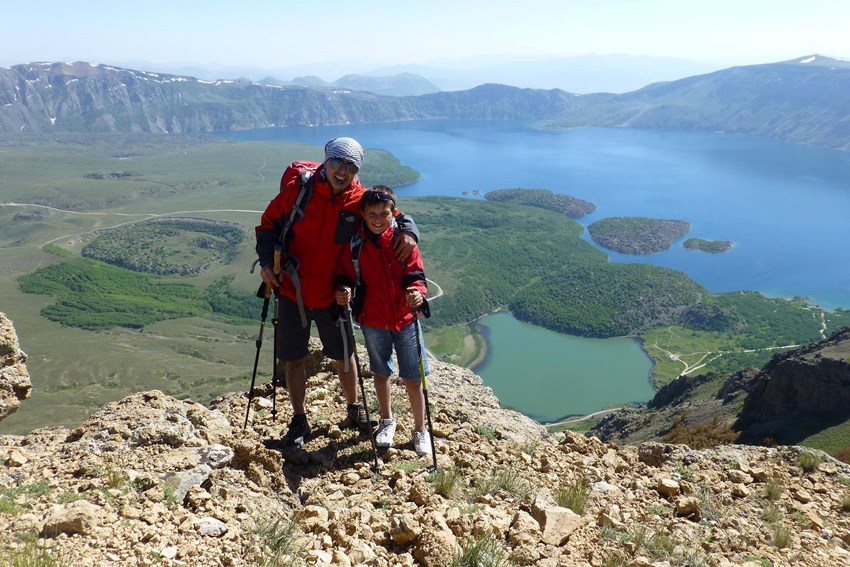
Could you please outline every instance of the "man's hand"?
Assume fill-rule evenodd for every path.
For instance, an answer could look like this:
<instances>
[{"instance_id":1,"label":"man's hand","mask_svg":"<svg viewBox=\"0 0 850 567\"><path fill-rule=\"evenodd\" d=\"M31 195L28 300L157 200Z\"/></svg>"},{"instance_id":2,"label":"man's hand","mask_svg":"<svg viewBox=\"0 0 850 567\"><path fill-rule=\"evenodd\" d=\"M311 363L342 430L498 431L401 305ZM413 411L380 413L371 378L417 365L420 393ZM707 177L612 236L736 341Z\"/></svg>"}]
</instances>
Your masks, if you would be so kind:
<instances>
[{"instance_id":1,"label":"man's hand","mask_svg":"<svg viewBox=\"0 0 850 567\"><path fill-rule=\"evenodd\" d=\"M273 267L270 263L262 268L260 274L264 283L271 288L275 288L279 286L279 282L277 278L274 273Z\"/></svg>"},{"instance_id":2,"label":"man's hand","mask_svg":"<svg viewBox=\"0 0 850 567\"><path fill-rule=\"evenodd\" d=\"M350 302L351 298L351 288L344 286L340 286L335 293L335 297L338 305L346 305Z\"/></svg>"},{"instance_id":3,"label":"man's hand","mask_svg":"<svg viewBox=\"0 0 850 567\"><path fill-rule=\"evenodd\" d=\"M417 242L412 233L408 232L401 232L395 241L394 246L394 251L397 257L401 261L406 260L410 255Z\"/></svg>"}]
</instances>

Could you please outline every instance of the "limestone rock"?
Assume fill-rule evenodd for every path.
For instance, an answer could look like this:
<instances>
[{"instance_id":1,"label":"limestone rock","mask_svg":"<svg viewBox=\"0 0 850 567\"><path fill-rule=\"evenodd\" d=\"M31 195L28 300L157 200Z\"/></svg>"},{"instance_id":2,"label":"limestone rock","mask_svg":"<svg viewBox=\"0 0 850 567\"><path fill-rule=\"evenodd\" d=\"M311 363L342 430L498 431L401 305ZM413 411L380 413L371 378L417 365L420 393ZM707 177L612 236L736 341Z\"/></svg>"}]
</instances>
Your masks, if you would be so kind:
<instances>
[{"instance_id":1,"label":"limestone rock","mask_svg":"<svg viewBox=\"0 0 850 567\"><path fill-rule=\"evenodd\" d=\"M30 396L32 385L26 366L27 355L20 349L17 335L11 320L8 319L4 313L0 312L0 421L17 411L21 402Z\"/></svg>"}]
</instances>

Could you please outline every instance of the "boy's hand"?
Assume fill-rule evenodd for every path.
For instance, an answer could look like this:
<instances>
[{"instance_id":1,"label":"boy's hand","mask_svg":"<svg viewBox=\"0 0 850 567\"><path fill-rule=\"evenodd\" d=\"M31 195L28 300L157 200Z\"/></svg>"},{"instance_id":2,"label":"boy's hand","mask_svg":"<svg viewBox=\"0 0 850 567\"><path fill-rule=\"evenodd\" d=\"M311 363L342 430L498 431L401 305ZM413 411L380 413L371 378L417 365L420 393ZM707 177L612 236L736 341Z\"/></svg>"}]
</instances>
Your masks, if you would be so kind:
<instances>
[{"instance_id":1,"label":"boy's hand","mask_svg":"<svg viewBox=\"0 0 850 567\"><path fill-rule=\"evenodd\" d=\"M344 286L340 286L335 293L335 297L338 305L346 305L350 302L351 298L351 289Z\"/></svg>"},{"instance_id":2,"label":"boy's hand","mask_svg":"<svg viewBox=\"0 0 850 567\"><path fill-rule=\"evenodd\" d=\"M403 261L409 257L417 242L412 233L408 232L400 232L393 245L395 254L400 261Z\"/></svg>"},{"instance_id":3,"label":"boy's hand","mask_svg":"<svg viewBox=\"0 0 850 567\"><path fill-rule=\"evenodd\" d=\"M412 287L406 289L406 296L408 304L413 311L422 305L424 299L421 293L418 289Z\"/></svg>"}]
</instances>

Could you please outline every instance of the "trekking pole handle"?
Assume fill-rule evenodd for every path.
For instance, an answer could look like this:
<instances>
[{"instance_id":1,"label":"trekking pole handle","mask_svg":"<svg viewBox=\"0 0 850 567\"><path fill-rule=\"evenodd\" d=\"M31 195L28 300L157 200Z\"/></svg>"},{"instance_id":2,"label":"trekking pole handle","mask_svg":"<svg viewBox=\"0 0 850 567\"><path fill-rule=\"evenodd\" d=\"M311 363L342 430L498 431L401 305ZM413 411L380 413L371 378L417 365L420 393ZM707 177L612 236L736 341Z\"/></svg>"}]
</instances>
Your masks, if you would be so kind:
<instances>
[{"instance_id":1,"label":"trekking pole handle","mask_svg":"<svg viewBox=\"0 0 850 567\"><path fill-rule=\"evenodd\" d=\"M281 263L282 247L276 244L274 251L274 262L273 271L275 276L278 276L281 272Z\"/></svg>"}]
</instances>

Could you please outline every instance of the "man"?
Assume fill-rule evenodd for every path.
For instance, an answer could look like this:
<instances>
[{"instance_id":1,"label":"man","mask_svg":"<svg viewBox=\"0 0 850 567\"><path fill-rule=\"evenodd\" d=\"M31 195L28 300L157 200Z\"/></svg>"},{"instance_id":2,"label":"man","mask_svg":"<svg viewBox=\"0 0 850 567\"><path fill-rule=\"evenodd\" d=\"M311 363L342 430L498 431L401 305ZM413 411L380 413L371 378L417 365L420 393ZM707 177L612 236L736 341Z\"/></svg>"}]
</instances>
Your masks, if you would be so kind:
<instances>
[{"instance_id":1,"label":"man","mask_svg":"<svg viewBox=\"0 0 850 567\"><path fill-rule=\"evenodd\" d=\"M359 219L359 200L365 189L356 177L362 165L364 153L360 144L352 138L341 137L330 140L325 147L325 159L312 176L312 194L303 209L303 216L291 224L282 243L281 233L301 191L301 180L297 177L282 184L281 191L269 204L256 228L256 245L263 282L279 292L279 318L277 354L285 363L285 374L293 415L283 442L284 447L303 446L310 434L305 405L307 379L305 366L311 322L315 322L325 355L335 360L342 389L348 405L345 426L368 427L362 405L358 399L357 378L353 351L346 362L342 334L336 324L337 316L334 283L338 263L344 247L348 246ZM405 259L413 249L418 235L415 225L409 217L401 215L396 220L403 231L394 250L400 259ZM280 265L289 262L289 269L274 273L275 248L278 244L284 246Z\"/></svg>"}]
</instances>

